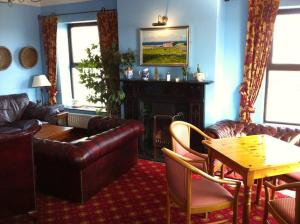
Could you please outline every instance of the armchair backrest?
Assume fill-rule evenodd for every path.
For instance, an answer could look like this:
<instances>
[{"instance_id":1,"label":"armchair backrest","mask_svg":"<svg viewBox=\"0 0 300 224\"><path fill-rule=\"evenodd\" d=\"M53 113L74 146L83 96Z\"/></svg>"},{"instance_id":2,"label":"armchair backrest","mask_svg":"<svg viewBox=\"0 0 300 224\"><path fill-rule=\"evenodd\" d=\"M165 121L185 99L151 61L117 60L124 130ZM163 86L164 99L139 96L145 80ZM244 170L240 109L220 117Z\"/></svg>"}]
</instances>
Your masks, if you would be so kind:
<instances>
[{"instance_id":1,"label":"armchair backrest","mask_svg":"<svg viewBox=\"0 0 300 224\"><path fill-rule=\"evenodd\" d=\"M0 98L0 125L4 125L4 124L13 122L16 120L20 119L27 106L29 103L29 99L26 93L21 93L21 94L1 95Z\"/></svg>"},{"instance_id":2,"label":"armchair backrest","mask_svg":"<svg viewBox=\"0 0 300 224\"><path fill-rule=\"evenodd\" d=\"M181 202L186 202L188 189L188 184L189 172L187 168L185 167L172 157L171 158L170 154L165 153L166 173L167 182L168 188L172 195L176 198Z\"/></svg>"},{"instance_id":3,"label":"armchair backrest","mask_svg":"<svg viewBox=\"0 0 300 224\"><path fill-rule=\"evenodd\" d=\"M0 218L3 218L21 214L30 211L35 210L35 201L33 161L32 144L32 136L40 129L40 125L33 126L25 132L21 132L13 134L0 134L0 181L2 190L0 192L1 203L0 204Z\"/></svg>"},{"instance_id":4,"label":"armchair backrest","mask_svg":"<svg viewBox=\"0 0 300 224\"><path fill-rule=\"evenodd\" d=\"M186 162L182 160L173 152L165 148L162 149L165 157L166 169L166 174L168 189L173 196L179 202L183 205L189 203L191 196L191 171L188 167Z\"/></svg>"},{"instance_id":5,"label":"armchair backrest","mask_svg":"<svg viewBox=\"0 0 300 224\"><path fill-rule=\"evenodd\" d=\"M170 130L172 141L173 150L177 153L182 155L186 153L190 147L190 140L191 130L193 130L206 139L212 139L202 131L193 125L189 123L182 121L173 121L170 126Z\"/></svg>"}]
</instances>

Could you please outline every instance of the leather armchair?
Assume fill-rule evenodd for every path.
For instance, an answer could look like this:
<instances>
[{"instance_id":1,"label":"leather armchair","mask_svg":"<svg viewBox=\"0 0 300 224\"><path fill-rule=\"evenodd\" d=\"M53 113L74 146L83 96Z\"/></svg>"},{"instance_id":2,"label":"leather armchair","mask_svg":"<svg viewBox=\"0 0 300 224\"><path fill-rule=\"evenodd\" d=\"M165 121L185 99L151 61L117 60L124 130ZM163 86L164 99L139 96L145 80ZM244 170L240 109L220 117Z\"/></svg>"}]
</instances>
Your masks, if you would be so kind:
<instances>
[{"instance_id":1,"label":"leather armchair","mask_svg":"<svg viewBox=\"0 0 300 224\"><path fill-rule=\"evenodd\" d=\"M35 162L37 170L37 187L40 192L60 197L69 200L79 202L84 202L99 191L103 187L107 185L127 171L137 163L138 138L143 134L144 128L141 122L133 120L118 120L98 117L94 117L90 119L88 126L87 136L78 140L71 142L61 142L49 140L35 139L34 144L34 150Z\"/></svg>"},{"instance_id":2,"label":"leather armchair","mask_svg":"<svg viewBox=\"0 0 300 224\"><path fill-rule=\"evenodd\" d=\"M0 206L0 219L25 213L36 210L35 194L33 154L32 149L32 136L40 129L40 125L32 125L26 132L22 132L11 134L0 134L0 199L1 197Z\"/></svg>"},{"instance_id":3,"label":"leather armchair","mask_svg":"<svg viewBox=\"0 0 300 224\"><path fill-rule=\"evenodd\" d=\"M0 133L14 133L17 131L24 131L30 127L38 120L49 123L55 124L57 121L57 114L64 110L63 105L45 106L40 105L30 101L26 93L17 94L5 95L0 96Z\"/></svg>"}]
</instances>

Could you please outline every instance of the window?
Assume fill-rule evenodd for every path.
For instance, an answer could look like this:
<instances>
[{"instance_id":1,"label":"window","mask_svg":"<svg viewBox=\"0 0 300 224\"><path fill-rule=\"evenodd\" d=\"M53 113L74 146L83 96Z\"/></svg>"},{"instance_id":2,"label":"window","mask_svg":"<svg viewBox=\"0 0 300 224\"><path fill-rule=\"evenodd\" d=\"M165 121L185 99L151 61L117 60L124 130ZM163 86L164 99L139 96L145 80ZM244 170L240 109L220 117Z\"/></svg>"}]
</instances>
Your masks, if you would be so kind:
<instances>
[{"instance_id":1,"label":"window","mask_svg":"<svg viewBox=\"0 0 300 224\"><path fill-rule=\"evenodd\" d=\"M300 9L285 9L283 10L279 10L275 24L273 40L272 52L269 63L267 67L266 86L265 102L264 121L267 122L295 125L300 125L300 48Z\"/></svg>"},{"instance_id":2,"label":"window","mask_svg":"<svg viewBox=\"0 0 300 224\"><path fill-rule=\"evenodd\" d=\"M87 97L93 90L88 89L82 84L80 82L79 72L77 71L76 67L79 62L86 57L85 49L89 47L93 44L99 44L99 39L98 28L96 22L90 22L92 23L69 24L68 29L70 60L71 87L72 93L72 97L74 101L77 104L85 106L99 107L103 105L99 104L94 104L87 101Z\"/></svg>"}]
</instances>

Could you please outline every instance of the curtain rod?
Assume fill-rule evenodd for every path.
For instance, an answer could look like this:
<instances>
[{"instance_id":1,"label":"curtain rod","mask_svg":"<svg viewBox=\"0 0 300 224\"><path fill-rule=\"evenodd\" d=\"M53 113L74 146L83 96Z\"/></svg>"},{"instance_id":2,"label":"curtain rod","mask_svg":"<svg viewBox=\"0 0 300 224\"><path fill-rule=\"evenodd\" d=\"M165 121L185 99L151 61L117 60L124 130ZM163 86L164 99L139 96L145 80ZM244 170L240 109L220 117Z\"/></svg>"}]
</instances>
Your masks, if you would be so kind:
<instances>
[{"instance_id":1,"label":"curtain rod","mask_svg":"<svg viewBox=\"0 0 300 224\"><path fill-rule=\"evenodd\" d=\"M108 9L102 8L101 10L97 10L85 11L78 12L62 13L58 14L54 13L52 13L48 15L39 15L39 17L48 16L52 15L55 16L61 16L68 15L81 14L92 13L104 11L117 11L114 9Z\"/></svg>"}]
</instances>

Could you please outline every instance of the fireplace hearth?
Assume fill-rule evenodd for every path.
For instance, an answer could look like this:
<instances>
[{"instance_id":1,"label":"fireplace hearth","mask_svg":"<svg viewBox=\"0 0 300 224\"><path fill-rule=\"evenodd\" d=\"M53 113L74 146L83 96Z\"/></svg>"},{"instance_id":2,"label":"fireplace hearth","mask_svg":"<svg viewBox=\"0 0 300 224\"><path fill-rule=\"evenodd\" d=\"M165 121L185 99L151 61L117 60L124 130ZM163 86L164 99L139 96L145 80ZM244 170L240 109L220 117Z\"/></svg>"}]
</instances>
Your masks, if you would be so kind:
<instances>
[{"instance_id":1,"label":"fireplace hearth","mask_svg":"<svg viewBox=\"0 0 300 224\"><path fill-rule=\"evenodd\" d=\"M125 119L136 119L144 122L145 128L145 133L143 138L141 141L141 149L142 153L153 153L156 158L155 148L166 146L166 147L170 147L168 128L173 119L184 120L202 129L204 128L205 94L205 86L213 81L198 82L198 81L175 82L171 81L157 81L151 80L147 81L139 80L122 80L123 89L126 95L124 106ZM203 149L199 140L192 133L191 140L191 145L198 151L203 152Z\"/></svg>"}]
</instances>

